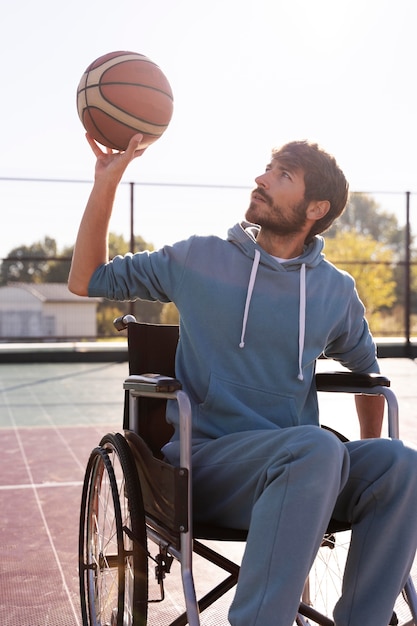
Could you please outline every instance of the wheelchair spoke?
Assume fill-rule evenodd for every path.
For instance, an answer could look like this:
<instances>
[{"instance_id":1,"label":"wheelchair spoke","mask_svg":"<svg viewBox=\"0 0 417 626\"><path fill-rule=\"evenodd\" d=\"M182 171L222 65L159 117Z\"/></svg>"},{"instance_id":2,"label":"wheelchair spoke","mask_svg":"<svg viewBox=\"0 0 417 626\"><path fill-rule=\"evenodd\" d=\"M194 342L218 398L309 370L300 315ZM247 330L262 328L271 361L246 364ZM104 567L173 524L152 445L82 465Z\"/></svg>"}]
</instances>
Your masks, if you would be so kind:
<instances>
[{"instance_id":1,"label":"wheelchair spoke","mask_svg":"<svg viewBox=\"0 0 417 626\"><path fill-rule=\"evenodd\" d=\"M334 606L341 594L342 579L350 540L350 531L344 531L327 536L323 542L312 568L307 582L303 600L308 604L328 618L332 617Z\"/></svg>"}]
</instances>

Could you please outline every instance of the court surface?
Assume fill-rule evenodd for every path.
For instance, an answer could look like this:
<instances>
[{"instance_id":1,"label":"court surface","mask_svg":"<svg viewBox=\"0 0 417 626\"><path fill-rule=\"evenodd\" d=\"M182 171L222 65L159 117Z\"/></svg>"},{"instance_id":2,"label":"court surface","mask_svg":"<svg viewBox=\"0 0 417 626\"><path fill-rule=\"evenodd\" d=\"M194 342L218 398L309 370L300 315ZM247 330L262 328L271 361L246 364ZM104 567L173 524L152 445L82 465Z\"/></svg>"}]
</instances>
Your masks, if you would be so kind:
<instances>
[{"instance_id":1,"label":"court surface","mask_svg":"<svg viewBox=\"0 0 417 626\"><path fill-rule=\"evenodd\" d=\"M84 470L90 452L105 432L121 430L123 398L122 382L127 373L127 363L44 363L40 364L0 364L0 435L2 443L2 460L0 478L0 538L2 549L0 565L0 613L2 626L81 626L78 589L77 552L79 504ZM417 401L417 365L415 361L404 359L382 359L383 374L390 377L400 405L401 437L417 445L416 413ZM342 402L340 394L325 394L322 402L324 422L339 429L351 438L358 436L353 413L353 398L347 397ZM226 624L226 606L231 594L220 606L221 615L214 611L202 616L202 626ZM196 578L203 583L212 575L209 571L200 570L197 563ZM181 590L177 588L172 591L172 604L181 603ZM321 361L318 369L334 369L334 364ZM160 626L164 623L162 605L155 623Z\"/></svg>"}]
</instances>

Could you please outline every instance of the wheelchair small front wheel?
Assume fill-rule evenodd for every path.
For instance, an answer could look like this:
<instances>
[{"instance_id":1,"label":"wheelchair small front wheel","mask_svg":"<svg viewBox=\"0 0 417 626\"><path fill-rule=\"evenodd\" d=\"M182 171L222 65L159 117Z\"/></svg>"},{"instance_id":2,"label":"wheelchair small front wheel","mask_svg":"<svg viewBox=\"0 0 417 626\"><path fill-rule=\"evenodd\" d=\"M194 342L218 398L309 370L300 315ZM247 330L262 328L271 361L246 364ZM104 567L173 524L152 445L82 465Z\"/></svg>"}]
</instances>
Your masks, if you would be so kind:
<instances>
[{"instance_id":1,"label":"wheelchair small front wheel","mask_svg":"<svg viewBox=\"0 0 417 626\"><path fill-rule=\"evenodd\" d=\"M82 619L84 626L145 626L147 622L148 584L146 529L140 485L128 444L121 434L107 434L101 441L99 446L92 451L87 467L82 496L80 519L79 550L79 571Z\"/></svg>"}]
</instances>

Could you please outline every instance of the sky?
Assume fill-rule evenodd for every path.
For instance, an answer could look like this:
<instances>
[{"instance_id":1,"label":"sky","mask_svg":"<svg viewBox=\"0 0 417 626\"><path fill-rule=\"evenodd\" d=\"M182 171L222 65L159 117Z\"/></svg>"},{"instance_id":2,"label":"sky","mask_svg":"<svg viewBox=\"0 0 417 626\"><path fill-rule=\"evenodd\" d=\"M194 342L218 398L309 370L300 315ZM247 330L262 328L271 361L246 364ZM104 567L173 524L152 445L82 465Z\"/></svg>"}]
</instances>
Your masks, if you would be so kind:
<instances>
[{"instance_id":1,"label":"sky","mask_svg":"<svg viewBox=\"0 0 417 626\"><path fill-rule=\"evenodd\" d=\"M402 211L405 190L417 192L416 152L417 138L416 113L417 109L415 28L417 13L415 0L237 0L73 0L64 4L45 0L22 0L3 6L0 48L2 61L0 184L0 258L17 245L29 245L49 235L62 247L73 244L94 173L94 159L76 110L76 89L84 69L97 57L114 50L130 50L144 54L157 63L168 77L174 94L174 114L166 134L128 167L116 204L111 230L129 233L129 182L144 184L135 188L134 230L158 246L197 232L222 234L244 215L255 176L263 172L273 147L298 138L316 141L334 155L347 176L352 190L394 192ZM3 178L33 178L86 181L80 184L24 183ZM204 185L232 185L235 189L213 189ZM202 187L178 187L182 184Z\"/></svg>"}]
</instances>

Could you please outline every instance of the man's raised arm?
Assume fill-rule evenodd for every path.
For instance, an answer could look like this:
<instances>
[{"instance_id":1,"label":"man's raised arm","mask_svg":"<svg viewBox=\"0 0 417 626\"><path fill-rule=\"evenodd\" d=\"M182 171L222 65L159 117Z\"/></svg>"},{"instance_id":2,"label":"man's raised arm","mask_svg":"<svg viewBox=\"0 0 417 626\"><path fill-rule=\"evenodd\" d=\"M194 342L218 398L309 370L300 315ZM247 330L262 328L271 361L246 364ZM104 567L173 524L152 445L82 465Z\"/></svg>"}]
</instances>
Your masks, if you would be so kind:
<instances>
[{"instance_id":1,"label":"man's raised arm","mask_svg":"<svg viewBox=\"0 0 417 626\"><path fill-rule=\"evenodd\" d=\"M108 229L116 192L120 181L127 167L132 160L145 151L139 147L143 136L139 134L132 137L125 152L102 151L95 141L87 135L88 141L97 159L95 170L95 181L81 221L74 249L68 283L69 290L78 295L84 296L88 295L88 286L93 273L99 265L108 261Z\"/></svg>"}]
</instances>

